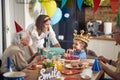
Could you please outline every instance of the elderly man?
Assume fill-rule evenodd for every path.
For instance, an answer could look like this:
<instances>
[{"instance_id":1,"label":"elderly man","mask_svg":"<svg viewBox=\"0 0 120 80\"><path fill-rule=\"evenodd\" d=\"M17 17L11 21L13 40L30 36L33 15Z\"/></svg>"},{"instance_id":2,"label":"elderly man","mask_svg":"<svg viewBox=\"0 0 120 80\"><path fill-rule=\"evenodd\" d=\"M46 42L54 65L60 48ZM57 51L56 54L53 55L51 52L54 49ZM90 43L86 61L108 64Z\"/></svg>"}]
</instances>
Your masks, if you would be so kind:
<instances>
[{"instance_id":1,"label":"elderly man","mask_svg":"<svg viewBox=\"0 0 120 80\"><path fill-rule=\"evenodd\" d=\"M102 56L99 56L98 58L100 62L99 63L102 69L110 76L115 80L120 80L120 51L118 54L118 60L116 61L111 60L113 59L108 59ZM117 44L119 44L120 46L120 31L114 34L113 35L114 39L115 37L116 43ZM111 69L107 67L105 63L107 63L111 65L116 67L116 71L115 72L111 70Z\"/></svg>"},{"instance_id":2,"label":"elderly man","mask_svg":"<svg viewBox=\"0 0 120 80\"><path fill-rule=\"evenodd\" d=\"M11 45L6 49L3 55L2 60L1 72L3 73L8 71L7 66L7 57L9 56L11 60L11 64L13 72L14 71L21 71L22 70L29 65L37 62L39 60L35 58L39 58L34 56L34 59L32 56L29 62L26 61L25 57L25 53L22 49L23 47L28 45L30 40L30 37L28 33L24 31L20 31L22 32L16 33L16 34L12 41Z\"/></svg>"}]
</instances>

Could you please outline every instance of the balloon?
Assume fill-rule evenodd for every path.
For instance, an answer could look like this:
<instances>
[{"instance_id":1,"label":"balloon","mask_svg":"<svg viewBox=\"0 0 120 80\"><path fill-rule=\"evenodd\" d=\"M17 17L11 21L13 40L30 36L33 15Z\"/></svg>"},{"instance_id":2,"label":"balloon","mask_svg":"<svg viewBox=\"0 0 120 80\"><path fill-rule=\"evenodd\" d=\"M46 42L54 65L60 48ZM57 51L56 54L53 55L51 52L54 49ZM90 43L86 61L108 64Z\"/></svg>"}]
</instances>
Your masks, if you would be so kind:
<instances>
[{"instance_id":1,"label":"balloon","mask_svg":"<svg viewBox=\"0 0 120 80\"><path fill-rule=\"evenodd\" d=\"M54 25L60 21L62 17L62 12L60 8L57 8L54 15L51 17L51 25Z\"/></svg>"},{"instance_id":2,"label":"balloon","mask_svg":"<svg viewBox=\"0 0 120 80\"><path fill-rule=\"evenodd\" d=\"M34 17L35 19L40 15L41 7L40 3L37 1L36 1L33 11Z\"/></svg>"},{"instance_id":3,"label":"balloon","mask_svg":"<svg viewBox=\"0 0 120 80\"><path fill-rule=\"evenodd\" d=\"M51 17L53 16L57 8L56 3L54 0L49 0L51 1L44 1L41 3L42 7L46 9L47 15Z\"/></svg>"},{"instance_id":4,"label":"balloon","mask_svg":"<svg viewBox=\"0 0 120 80\"><path fill-rule=\"evenodd\" d=\"M70 15L71 17L71 12L69 8L65 6L62 8L62 20L65 21L69 20Z\"/></svg>"}]
</instances>

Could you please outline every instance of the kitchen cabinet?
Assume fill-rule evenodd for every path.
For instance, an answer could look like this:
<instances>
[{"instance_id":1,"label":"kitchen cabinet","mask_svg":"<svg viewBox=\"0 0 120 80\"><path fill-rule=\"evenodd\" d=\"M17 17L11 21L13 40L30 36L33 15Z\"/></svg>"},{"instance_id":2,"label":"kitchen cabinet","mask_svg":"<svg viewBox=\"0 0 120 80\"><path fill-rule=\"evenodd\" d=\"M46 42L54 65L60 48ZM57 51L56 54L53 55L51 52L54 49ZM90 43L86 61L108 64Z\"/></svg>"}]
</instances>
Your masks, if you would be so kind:
<instances>
[{"instance_id":1,"label":"kitchen cabinet","mask_svg":"<svg viewBox=\"0 0 120 80\"><path fill-rule=\"evenodd\" d=\"M113 40L103 40L95 39L91 39L88 45L88 49L90 49L94 51L95 51L98 56L102 56L100 55L107 57L109 59L117 60L117 56L119 51L120 51L120 46L116 46L115 44L117 43Z\"/></svg>"}]
</instances>

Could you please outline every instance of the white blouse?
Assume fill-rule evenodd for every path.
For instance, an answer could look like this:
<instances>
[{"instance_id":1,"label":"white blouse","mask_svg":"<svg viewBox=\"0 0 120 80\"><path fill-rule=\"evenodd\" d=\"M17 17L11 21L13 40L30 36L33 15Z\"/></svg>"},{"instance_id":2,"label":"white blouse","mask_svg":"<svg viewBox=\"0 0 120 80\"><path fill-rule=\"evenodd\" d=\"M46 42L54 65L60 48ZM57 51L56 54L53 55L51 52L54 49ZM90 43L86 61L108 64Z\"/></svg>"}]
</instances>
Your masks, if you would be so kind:
<instances>
[{"instance_id":1,"label":"white blouse","mask_svg":"<svg viewBox=\"0 0 120 80\"><path fill-rule=\"evenodd\" d=\"M43 48L44 46L44 41L45 43L44 38L48 36L46 35L49 35L48 39L51 41L52 45L54 45L58 43L58 39L57 41L55 33L53 30L51 26L50 27L49 31L48 31L44 33L43 33L39 36L37 31L36 30L36 26L35 25L29 26L27 30L29 33L31 37L30 43L31 43L33 50L36 54L37 50L37 48Z\"/></svg>"}]
</instances>

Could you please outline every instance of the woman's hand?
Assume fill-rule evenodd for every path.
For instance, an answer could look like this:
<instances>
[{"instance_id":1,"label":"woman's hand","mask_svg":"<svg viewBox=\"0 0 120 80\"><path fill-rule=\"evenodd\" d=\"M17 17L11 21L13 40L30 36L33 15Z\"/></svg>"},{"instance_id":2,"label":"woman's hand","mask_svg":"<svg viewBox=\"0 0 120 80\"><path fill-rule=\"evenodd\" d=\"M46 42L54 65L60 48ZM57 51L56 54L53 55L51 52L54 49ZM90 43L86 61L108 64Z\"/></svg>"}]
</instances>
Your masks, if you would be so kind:
<instances>
[{"instance_id":1,"label":"woman's hand","mask_svg":"<svg viewBox=\"0 0 120 80\"><path fill-rule=\"evenodd\" d=\"M98 59L100 61L104 62L105 63L109 63L109 60L103 56L99 56Z\"/></svg>"},{"instance_id":2,"label":"woman's hand","mask_svg":"<svg viewBox=\"0 0 120 80\"><path fill-rule=\"evenodd\" d=\"M103 70L105 70L107 68L106 64L101 61L99 61L100 68Z\"/></svg>"},{"instance_id":3,"label":"woman's hand","mask_svg":"<svg viewBox=\"0 0 120 80\"><path fill-rule=\"evenodd\" d=\"M38 61L36 62L42 61L46 58L44 57L46 56L40 55L39 55L34 58Z\"/></svg>"}]
</instances>

